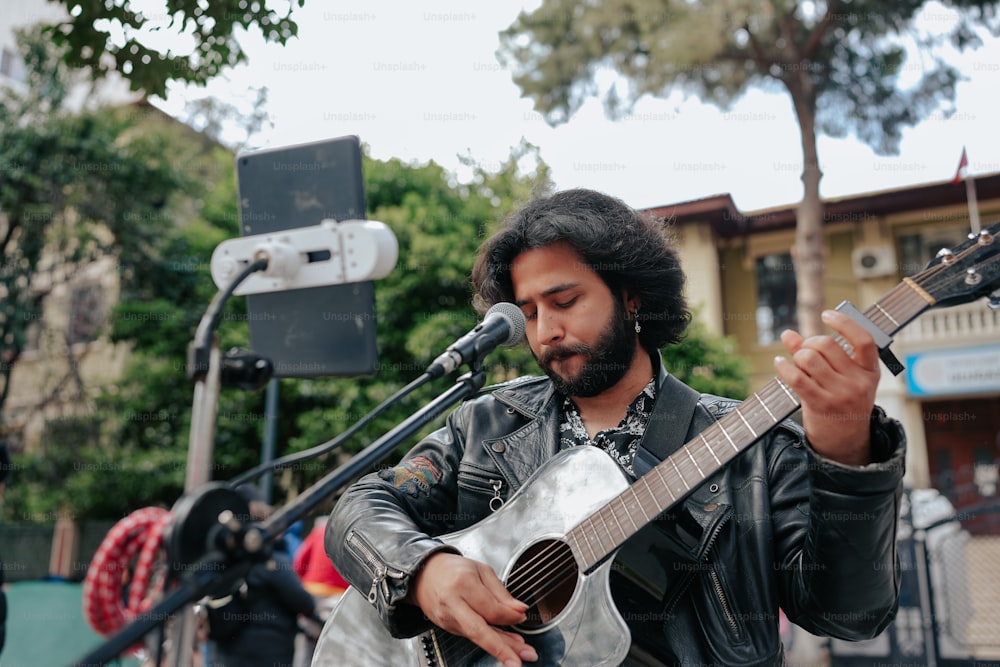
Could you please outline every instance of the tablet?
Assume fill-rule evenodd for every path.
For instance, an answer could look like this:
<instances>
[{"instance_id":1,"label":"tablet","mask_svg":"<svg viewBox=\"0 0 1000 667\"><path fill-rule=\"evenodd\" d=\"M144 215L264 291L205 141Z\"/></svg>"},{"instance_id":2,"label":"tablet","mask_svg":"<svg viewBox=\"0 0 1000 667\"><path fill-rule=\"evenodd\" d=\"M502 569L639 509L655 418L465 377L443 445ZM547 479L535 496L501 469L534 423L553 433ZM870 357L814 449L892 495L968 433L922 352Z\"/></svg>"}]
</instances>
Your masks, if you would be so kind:
<instances>
[{"instance_id":1,"label":"tablet","mask_svg":"<svg viewBox=\"0 0 1000 667\"><path fill-rule=\"evenodd\" d=\"M274 377L364 376L374 374L377 366L376 329L373 282L369 281L247 295L247 317L252 351L270 359L274 367ZM241 235L248 236L317 225L325 219L345 220L366 218L360 142L355 135L321 141L242 153L236 157Z\"/></svg>"}]
</instances>

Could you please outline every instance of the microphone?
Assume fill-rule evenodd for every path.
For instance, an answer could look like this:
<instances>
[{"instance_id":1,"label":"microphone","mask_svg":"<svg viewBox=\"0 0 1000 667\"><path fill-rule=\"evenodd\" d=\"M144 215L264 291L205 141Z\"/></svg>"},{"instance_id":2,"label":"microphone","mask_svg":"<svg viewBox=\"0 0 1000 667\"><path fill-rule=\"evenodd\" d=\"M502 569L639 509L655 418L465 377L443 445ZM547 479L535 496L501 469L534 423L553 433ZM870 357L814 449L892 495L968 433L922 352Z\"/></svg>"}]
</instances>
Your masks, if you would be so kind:
<instances>
[{"instance_id":1,"label":"microphone","mask_svg":"<svg viewBox=\"0 0 1000 667\"><path fill-rule=\"evenodd\" d=\"M433 379L451 372L463 363L469 362L481 358L499 346L513 346L523 339L526 328L526 321L521 309L509 302L501 302L492 306L479 324L448 347L446 351L435 359L426 371Z\"/></svg>"}]
</instances>

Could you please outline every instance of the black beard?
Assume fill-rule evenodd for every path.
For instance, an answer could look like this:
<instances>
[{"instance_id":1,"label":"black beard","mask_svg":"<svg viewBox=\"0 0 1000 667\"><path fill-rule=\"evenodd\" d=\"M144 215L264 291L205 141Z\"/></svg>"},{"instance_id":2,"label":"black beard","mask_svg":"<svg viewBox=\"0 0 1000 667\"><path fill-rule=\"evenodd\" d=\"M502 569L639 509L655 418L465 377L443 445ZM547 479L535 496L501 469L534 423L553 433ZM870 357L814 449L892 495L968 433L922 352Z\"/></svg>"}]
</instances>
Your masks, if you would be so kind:
<instances>
[{"instance_id":1,"label":"black beard","mask_svg":"<svg viewBox=\"0 0 1000 667\"><path fill-rule=\"evenodd\" d=\"M615 310L605 329L593 346L584 344L554 348L540 358L536 358L541 368L553 383L556 390L566 396L587 398L598 395L616 384L627 372L634 358L637 341L626 315L623 304L616 301ZM585 355L585 361L578 375L572 378L566 378L559 375L552 369L551 363L556 360L568 357L574 354Z\"/></svg>"}]
</instances>

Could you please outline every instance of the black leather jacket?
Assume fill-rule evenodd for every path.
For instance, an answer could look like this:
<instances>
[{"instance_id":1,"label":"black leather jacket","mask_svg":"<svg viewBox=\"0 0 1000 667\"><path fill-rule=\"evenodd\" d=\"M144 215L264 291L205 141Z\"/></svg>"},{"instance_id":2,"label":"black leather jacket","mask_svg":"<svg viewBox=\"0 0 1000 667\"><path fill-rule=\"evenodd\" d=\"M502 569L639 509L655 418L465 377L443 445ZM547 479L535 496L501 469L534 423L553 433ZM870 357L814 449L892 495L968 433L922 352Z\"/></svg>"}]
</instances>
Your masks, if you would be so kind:
<instances>
[{"instance_id":1,"label":"black leather jacket","mask_svg":"<svg viewBox=\"0 0 1000 667\"><path fill-rule=\"evenodd\" d=\"M778 426L631 538L616 555L611 578L614 600L632 630L632 651L625 664L736 665L781 665L784 661L776 625L779 605L793 622L815 634L853 640L875 637L893 620L898 602L899 574L895 545L905 442L901 426L876 407L871 420L874 463L857 469L822 459L809 448L801 428L789 421ZM435 537L475 523L490 512L490 502L497 494L506 499L558 448L559 402L547 378L526 378L500 386L460 406L449 416L446 426L425 438L407 454L407 460L425 456L441 476L428 486L392 483L376 472L352 486L336 504L326 534L326 549L340 572L359 592L373 594L378 611L393 637L412 636L428 628L420 610L402 601L415 573L430 554L450 548ZM737 402L703 395L682 442L691 439Z\"/></svg>"}]
</instances>

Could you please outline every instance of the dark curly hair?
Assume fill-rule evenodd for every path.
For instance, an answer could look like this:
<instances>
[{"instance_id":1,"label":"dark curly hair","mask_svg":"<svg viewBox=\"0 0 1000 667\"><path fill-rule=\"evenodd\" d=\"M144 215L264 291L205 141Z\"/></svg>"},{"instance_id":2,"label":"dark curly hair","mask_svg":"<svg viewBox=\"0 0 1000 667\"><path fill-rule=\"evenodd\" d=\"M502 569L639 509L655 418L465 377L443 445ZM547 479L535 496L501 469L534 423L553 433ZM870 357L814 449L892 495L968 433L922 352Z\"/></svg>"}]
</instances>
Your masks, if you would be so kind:
<instances>
[{"instance_id":1,"label":"dark curly hair","mask_svg":"<svg viewBox=\"0 0 1000 667\"><path fill-rule=\"evenodd\" d=\"M510 267L515 258L526 250L544 247L561 241L571 244L587 265L599 275L617 297L623 289L639 297L641 305L637 320L641 323L640 343L647 351L654 351L681 339L691 317L683 292L684 276L677 253L668 241L660 224L642 216L619 199L592 190L573 189L534 199L505 219L500 229L480 247L471 275L474 292L474 306L481 314L496 303L515 300Z\"/></svg>"}]
</instances>

